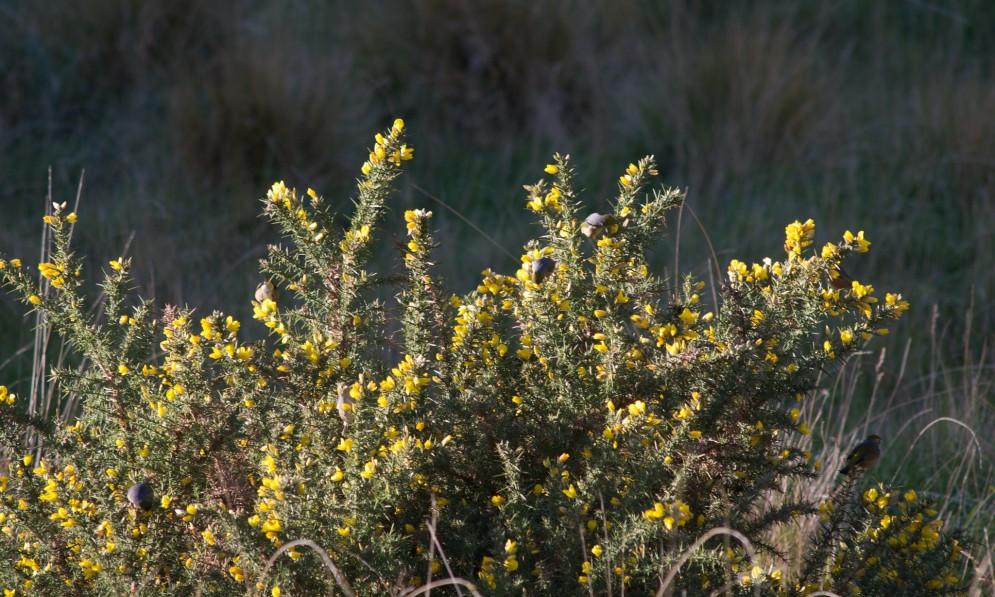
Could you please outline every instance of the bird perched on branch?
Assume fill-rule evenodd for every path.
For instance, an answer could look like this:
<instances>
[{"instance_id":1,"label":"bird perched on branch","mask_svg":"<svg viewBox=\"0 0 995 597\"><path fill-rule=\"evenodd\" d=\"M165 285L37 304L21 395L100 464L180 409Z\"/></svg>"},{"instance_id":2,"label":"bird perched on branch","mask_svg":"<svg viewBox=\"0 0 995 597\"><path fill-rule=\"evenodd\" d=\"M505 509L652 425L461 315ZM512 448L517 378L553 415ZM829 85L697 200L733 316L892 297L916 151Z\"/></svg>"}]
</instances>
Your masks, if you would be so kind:
<instances>
[{"instance_id":1,"label":"bird perched on branch","mask_svg":"<svg viewBox=\"0 0 995 597\"><path fill-rule=\"evenodd\" d=\"M133 505L139 507L143 510L147 511L151 509L154 499L154 494L150 485L145 482L140 482L130 487L127 492L127 500Z\"/></svg>"},{"instance_id":2,"label":"bird perched on branch","mask_svg":"<svg viewBox=\"0 0 995 597\"><path fill-rule=\"evenodd\" d=\"M556 263L552 258L546 257L534 260L530 263L531 269L531 276L533 283L540 284L554 272L556 267Z\"/></svg>"},{"instance_id":3,"label":"bird perched on branch","mask_svg":"<svg viewBox=\"0 0 995 597\"><path fill-rule=\"evenodd\" d=\"M254 298L260 303L264 302L266 299L270 299L274 301L278 301L279 293L278 289L271 279L266 279L258 285L255 291Z\"/></svg>"},{"instance_id":4,"label":"bird perched on branch","mask_svg":"<svg viewBox=\"0 0 995 597\"><path fill-rule=\"evenodd\" d=\"M596 212L589 215L581 225L581 232L587 237L592 239L598 236L603 231L605 227L611 224L613 218L609 215L602 215Z\"/></svg>"},{"instance_id":5,"label":"bird perched on branch","mask_svg":"<svg viewBox=\"0 0 995 597\"><path fill-rule=\"evenodd\" d=\"M873 465L879 460L881 452L880 448L881 438L877 435L872 434L850 451L846 459L846 464L840 473L846 475L855 469L866 469Z\"/></svg>"},{"instance_id":6,"label":"bird perched on branch","mask_svg":"<svg viewBox=\"0 0 995 597\"><path fill-rule=\"evenodd\" d=\"M340 382L337 387L337 411L346 428L355 420L355 400L350 393L350 388L348 384Z\"/></svg>"},{"instance_id":7,"label":"bird perched on branch","mask_svg":"<svg viewBox=\"0 0 995 597\"><path fill-rule=\"evenodd\" d=\"M835 271L831 271L828 277L829 284L835 288L842 290L851 290L854 280L842 267L836 266Z\"/></svg>"}]
</instances>

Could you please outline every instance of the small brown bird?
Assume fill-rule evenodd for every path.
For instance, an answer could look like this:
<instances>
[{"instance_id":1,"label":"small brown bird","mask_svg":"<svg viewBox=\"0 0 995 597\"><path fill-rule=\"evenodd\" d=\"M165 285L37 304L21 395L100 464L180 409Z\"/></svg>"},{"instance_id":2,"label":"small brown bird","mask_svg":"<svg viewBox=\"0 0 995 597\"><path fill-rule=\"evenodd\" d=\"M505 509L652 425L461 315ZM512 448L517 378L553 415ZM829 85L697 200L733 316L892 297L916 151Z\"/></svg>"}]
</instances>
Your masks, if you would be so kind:
<instances>
[{"instance_id":1,"label":"small brown bird","mask_svg":"<svg viewBox=\"0 0 995 597\"><path fill-rule=\"evenodd\" d=\"M872 434L867 437L864 441L851 450L846 459L846 465L839 473L847 475L856 468L862 469L866 469L872 466L879 460L881 452L880 447L881 439L878 435Z\"/></svg>"},{"instance_id":2,"label":"small brown bird","mask_svg":"<svg viewBox=\"0 0 995 597\"><path fill-rule=\"evenodd\" d=\"M266 279L258 285L255 291L254 298L260 303L264 302L267 298L277 302L279 295L279 291L278 289L271 279Z\"/></svg>"},{"instance_id":3,"label":"small brown bird","mask_svg":"<svg viewBox=\"0 0 995 597\"><path fill-rule=\"evenodd\" d=\"M589 215L581 225L581 232L587 237L592 239L596 237L603 231L605 227L610 225L613 218L609 215L602 215L596 212Z\"/></svg>"},{"instance_id":4,"label":"small brown bird","mask_svg":"<svg viewBox=\"0 0 995 597\"><path fill-rule=\"evenodd\" d=\"M555 272L556 262L552 258L546 257L534 260L530 263L531 269L531 276L533 283L540 284L546 279Z\"/></svg>"},{"instance_id":5,"label":"small brown bird","mask_svg":"<svg viewBox=\"0 0 995 597\"><path fill-rule=\"evenodd\" d=\"M829 284L835 288L842 290L851 290L854 279L841 267L837 266L835 271L830 272L828 279Z\"/></svg>"},{"instance_id":6,"label":"small brown bird","mask_svg":"<svg viewBox=\"0 0 995 597\"><path fill-rule=\"evenodd\" d=\"M346 428L355 420L355 400L350 393L350 386L344 382L340 382L337 387L337 411Z\"/></svg>"}]
</instances>

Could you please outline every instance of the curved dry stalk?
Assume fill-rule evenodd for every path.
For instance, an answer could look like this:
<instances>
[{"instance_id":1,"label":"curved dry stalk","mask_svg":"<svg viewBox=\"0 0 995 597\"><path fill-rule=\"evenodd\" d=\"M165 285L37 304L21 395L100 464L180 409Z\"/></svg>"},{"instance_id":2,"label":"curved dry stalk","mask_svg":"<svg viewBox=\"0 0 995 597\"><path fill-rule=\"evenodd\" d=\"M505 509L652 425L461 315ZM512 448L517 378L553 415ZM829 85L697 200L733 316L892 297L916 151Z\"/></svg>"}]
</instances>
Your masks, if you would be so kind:
<instances>
[{"instance_id":1,"label":"curved dry stalk","mask_svg":"<svg viewBox=\"0 0 995 597\"><path fill-rule=\"evenodd\" d=\"M989 547L985 556L980 562L970 553L966 550L961 553L974 564L975 568L974 576L968 593L969 597L980 597L983 595L982 590L982 583L990 583L990 588L995 588L995 576L992 576L993 566L993 555L995 552L991 548L988 536L988 531L984 530L984 541L979 540L979 544Z\"/></svg>"},{"instance_id":2,"label":"curved dry stalk","mask_svg":"<svg viewBox=\"0 0 995 597\"><path fill-rule=\"evenodd\" d=\"M656 597L663 597L666 590L668 588L681 567L690 557L693 552L711 538L720 534L732 537L738 540L746 549L750 557L751 563L755 558L755 552L750 542L746 536L737 530L726 527L717 527L710 530L703 535L693 544L687 549L683 553L676 563L672 566L669 573L662 581L656 593ZM759 587L754 584L754 595L759 596Z\"/></svg>"},{"instance_id":3,"label":"curved dry stalk","mask_svg":"<svg viewBox=\"0 0 995 597\"><path fill-rule=\"evenodd\" d=\"M464 579L457 577L452 578L440 579L414 589L410 592L404 593L404 597L414 597L428 592L435 588L448 585L453 585L457 587L462 586L466 587L469 592L475 597L483 597L483 595L478 591L473 583Z\"/></svg>"},{"instance_id":4,"label":"curved dry stalk","mask_svg":"<svg viewBox=\"0 0 995 597\"><path fill-rule=\"evenodd\" d=\"M904 456L897 470L900 470L902 466L908 458L916 444L931 427L942 422L947 422L956 424L966 429L970 434L977 452L982 453L982 448L975 432L971 427L958 419L950 417L938 417L927 424L916 436L908 450ZM897 473L891 478L893 483Z\"/></svg>"},{"instance_id":5,"label":"curved dry stalk","mask_svg":"<svg viewBox=\"0 0 995 597\"><path fill-rule=\"evenodd\" d=\"M355 592L348 581L323 548L313 541L309 539L297 539L284 544L268 559L258 582L261 584L266 577L272 565L279 556L286 551L291 548L299 545L303 545L311 548L317 553L322 560L326 568L330 571L339 587L347 597L355 597Z\"/></svg>"}]
</instances>

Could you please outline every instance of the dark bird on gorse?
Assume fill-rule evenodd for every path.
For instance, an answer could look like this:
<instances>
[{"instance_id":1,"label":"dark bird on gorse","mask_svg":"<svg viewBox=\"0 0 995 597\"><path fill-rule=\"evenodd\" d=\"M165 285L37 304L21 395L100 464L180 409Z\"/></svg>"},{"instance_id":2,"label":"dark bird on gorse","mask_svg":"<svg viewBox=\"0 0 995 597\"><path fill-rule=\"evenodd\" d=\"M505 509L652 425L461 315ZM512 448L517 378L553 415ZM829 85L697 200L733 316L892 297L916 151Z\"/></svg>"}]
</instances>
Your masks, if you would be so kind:
<instances>
[{"instance_id":1,"label":"dark bird on gorse","mask_svg":"<svg viewBox=\"0 0 995 597\"><path fill-rule=\"evenodd\" d=\"M846 459L846 464L840 473L847 475L856 468L862 469L866 469L872 466L879 460L881 452L880 447L881 438L877 435L871 434L864 441L856 446L848 455Z\"/></svg>"}]
</instances>

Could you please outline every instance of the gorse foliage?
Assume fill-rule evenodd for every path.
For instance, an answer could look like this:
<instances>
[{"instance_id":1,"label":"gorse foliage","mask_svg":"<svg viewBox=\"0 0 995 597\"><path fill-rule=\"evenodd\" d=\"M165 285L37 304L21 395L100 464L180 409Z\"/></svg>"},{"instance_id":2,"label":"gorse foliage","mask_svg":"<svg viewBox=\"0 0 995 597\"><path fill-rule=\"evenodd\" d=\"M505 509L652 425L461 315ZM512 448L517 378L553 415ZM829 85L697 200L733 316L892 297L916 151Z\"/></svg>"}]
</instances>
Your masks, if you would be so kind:
<instances>
[{"instance_id":1,"label":"gorse foliage","mask_svg":"<svg viewBox=\"0 0 995 597\"><path fill-rule=\"evenodd\" d=\"M289 244L271 247L261 270L285 294L264 293L254 305L254 318L270 329L272 342L248 343L239 337L241 323L219 311L197 318L190 309L128 306L129 260L114 259L105 275L103 319L94 319L81 297L80 266L67 241L77 215L58 205L46 219L55 241L39 287L19 260L0 261L1 274L85 359L86 367L52 371L64 395L83 397L78 417L51 425L25 415L5 387L0 407L9 457L0 484L0 576L8 594L116 594L120 593L319 594L334 585L347 594L400 594L433 581L462 577L483 594L641 594L662 592L802 595L823 587L848 594L936 595L962 592L968 580L956 532L945 533L929 504L914 493L882 488L858 493L856 472L823 504L788 500L784 487L825 473L793 440L809 431L798 407L815 388L819 372L846 359L908 308L899 294L877 299L870 285L836 283L840 261L869 247L861 232L813 251L814 224L796 222L786 227L786 259L752 264L732 260L718 306L708 313L699 298L704 285L688 276L676 287L651 273L644 254L663 231L665 214L683 201L678 190L648 191L656 167L651 156L627 167L608 215L585 227L566 156L545 167L550 177L528 186L527 207L538 215L546 233L528 245L513 276L487 270L475 291L451 297L433 275L431 211L406 211L407 238L396 306L378 299L387 280L366 269L369 251L396 178L411 155L400 119L380 136L362 169L354 215L341 233L328 203L310 188L304 196L277 182L264 200L264 214L282 230ZM783 562L772 531L810 515L823 517L804 562ZM733 529L749 544L706 535L718 527ZM30 427L41 440L24 454L24 432ZM666 588L662 580L679 564L679 572Z\"/></svg>"}]
</instances>

